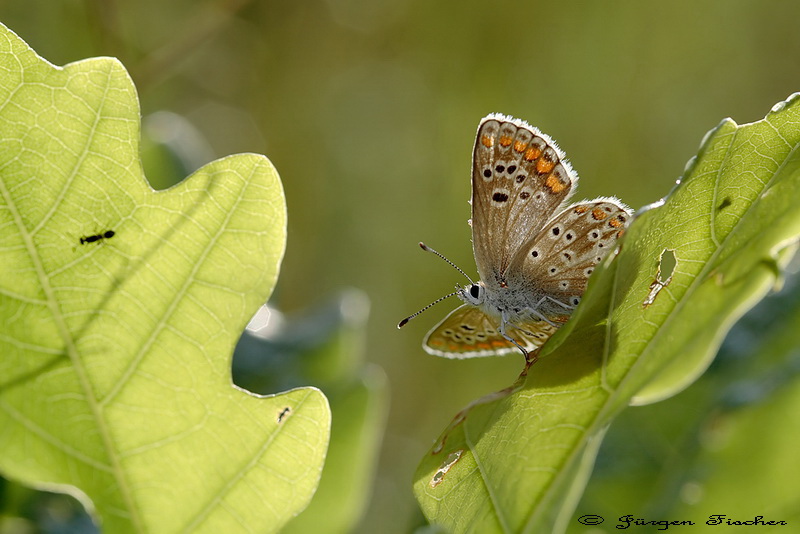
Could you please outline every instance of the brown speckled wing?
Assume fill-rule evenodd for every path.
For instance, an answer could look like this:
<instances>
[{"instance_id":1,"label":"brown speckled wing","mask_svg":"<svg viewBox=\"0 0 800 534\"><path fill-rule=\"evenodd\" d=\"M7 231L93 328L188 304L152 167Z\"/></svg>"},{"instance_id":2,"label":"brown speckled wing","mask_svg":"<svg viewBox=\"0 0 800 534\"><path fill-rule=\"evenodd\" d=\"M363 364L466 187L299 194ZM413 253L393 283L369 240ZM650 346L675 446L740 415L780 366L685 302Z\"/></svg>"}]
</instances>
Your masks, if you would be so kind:
<instances>
[{"instance_id":1,"label":"brown speckled wing","mask_svg":"<svg viewBox=\"0 0 800 534\"><path fill-rule=\"evenodd\" d=\"M473 153L472 182L472 233L474 254L481 279L487 284L505 285L506 272L517 251L534 236L538 234L544 225L567 199L577 183L577 176L566 161L563 154L549 137L523 121L498 114L492 114L483 119L479 126Z\"/></svg>"},{"instance_id":2,"label":"brown speckled wing","mask_svg":"<svg viewBox=\"0 0 800 534\"><path fill-rule=\"evenodd\" d=\"M430 354L451 358L465 358L500 355L520 351L517 347L500 334L497 321L473 306L463 305L454 310L429 332L423 341L423 349ZM508 334L529 351L541 346L557 329L544 321L536 321L518 325L509 325Z\"/></svg>"},{"instance_id":3,"label":"brown speckled wing","mask_svg":"<svg viewBox=\"0 0 800 534\"><path fill-rule=\"evenodd\" d=\"M595 267L614 246L631 215L630 209L614 198L599 198L594 200L578 203L568 207L551 220L519 250L508 269L507 278L509 285L540 294L544 294L570 307L576 306L585 290L587 281Z\"/></svg>"}]
</instances>

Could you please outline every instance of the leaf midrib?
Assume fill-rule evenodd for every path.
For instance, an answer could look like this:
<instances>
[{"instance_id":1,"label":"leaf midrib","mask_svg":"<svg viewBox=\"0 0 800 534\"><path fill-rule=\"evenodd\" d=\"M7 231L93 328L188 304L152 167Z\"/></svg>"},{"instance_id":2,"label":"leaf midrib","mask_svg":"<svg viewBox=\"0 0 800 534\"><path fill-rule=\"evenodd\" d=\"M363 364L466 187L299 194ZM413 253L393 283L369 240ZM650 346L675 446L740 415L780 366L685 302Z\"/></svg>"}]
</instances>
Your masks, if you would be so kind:
<instances>
[{"instance_id":1,"label":"leaf midrib","mask_svg":"<svg viewBox=\"0 0 800 534\"><path fill-rule=\"evenodd\" d=\"M701 270L689 285L683 296L668 314L644 349L619 383L616 390L621 390L635 369L651 350L657 340L665 330L665 327L677 317L697 290L700 285L705 281L708 274L716 265L716 261L721 253L725 248L732 236L736 236L738 229L743 223L744 215L753 210L762 200L764 192L771 188L776 178L781 175L781 172L789 158L797 148L798 144L792 145L781 136L781 138L790 149L770 178L763 185L759 193L739 217L736 223L709 256ZM730 160L730 154L734 148L735 143L743 128L757 123L738 125L734 124L736 129L730 134L732 137L722 161L723 163ZM714 205L710 207L712 214L710 219L712 226L715 220L713 216ZM611 355L606 352L609 348L605 348L603 357L607 360ZM616 286L616 280L619 275L618 269L614 274ZM719 177L715 182L715 191L719 183ZM722 164L720 164L718 175L722 172ZM605 412L605 408L598 413ZM615 297L612 293L612 302Z\"/></svg>"},{"instance_id":2,"label":"leaf midrib","mask_svg":"<svg viewBox=\"0 0 800 534\"><path fill-rule=\"evenodd\" d=\"M594 420L584 433L582 441L586 442L586 436L595 434L598 429L598 422L607 420L608 407L613 404L615 393L622 389L637 366L650 350L667 325L678 315L710 271L712 266L729 240L736 232L742 222L741 215L737 222L722 241L709 256L704 266L689 286L683 296L668 314L642 352L613 391L609 390L607 398L601 405ZM761 200L763 193L771 187L775 179L779 176L789 157L797 149L798 143L793 146L781 137L790 150L779 166L762 188L760 193L750 204L745 213L753 209ZM735 130L730 134L732 137L722 161L728 161L737 137L741 133L741 129L748 125L735 125ZM574 447L551 484L550 489L565 474L563 467L573 461L577 452L582 447ZM610 346L607 342L604 346L603 361L608 362ZM523 531L527 531L533 520L538 514L535 510L531 515ZM616 293L615 291L611 293L609 310L614 309L615 305L614 300ZM612 286L616 287L620 271L616 269ZM611 315L609 311L606 329L611 330ZM715 182L715 192L719 184L719 178ZM711 224L715 221L712 213ZM722 172L722 165L717 174ZM542 498L539 502L543 502L547 499Z\"/></svg>"},{"instance_id":3,"label":"leaf midrib","mask_svg":"<svg viewBox=\"0 0 800 534\"><path fill-rule=\"evenodd\" d=\"M29 232L25 226L23 219L4 181L0 180L0 189L21 237L38 279L57 332L65 346L65 351L72 364L78 382L84 393L84 398L94 420L109 462L111 475L115 478L123 500L130 513L129 519L137 531L142 532L141 518L133 504L132 494L120 466L119 458L113 446L109 430L99 405L94 397L90 381L70 331L62 314L49 277L34 242L34 235L56 211L56 205L44 216L42 222ZM95 138L97 126L101 118L100 110L104 109L104 105L107 100L110 83L106 83L104 92L97 108L94 122L88 130L85 145L80 157L66 182L62 194L57 198L57 203L61 202L84 161ZM106 70L107 79L112 76ZM79 457L74 458L80 462Z\"/></svg>"}]
</instances>

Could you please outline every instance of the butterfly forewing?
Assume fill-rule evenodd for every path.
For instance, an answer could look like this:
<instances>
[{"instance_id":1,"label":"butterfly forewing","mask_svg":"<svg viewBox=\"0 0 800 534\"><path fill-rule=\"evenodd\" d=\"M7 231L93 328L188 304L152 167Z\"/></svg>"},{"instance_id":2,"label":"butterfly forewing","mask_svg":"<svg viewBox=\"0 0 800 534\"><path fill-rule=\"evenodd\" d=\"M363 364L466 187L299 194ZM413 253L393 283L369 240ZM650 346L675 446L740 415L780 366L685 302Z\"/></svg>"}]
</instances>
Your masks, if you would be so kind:
<instances>
[{"instance_id":1,"label":"butterfly forewing","mask_svg":"<svg viewBox=\"0 0 800 534\"><path fill-rule=\"evenodd\" d=\"M466 358L504 354L520 351L515 345L500 334L497 321L478 309L468 305L462 305L447 316L427 334L423 342L423 349L430 354L452 358ZM542 321L525 324L511 329L511 336L527 350L531 351L540 346L553 334L556 328Z\"/></svg>"},{"instance_id":2,"label":"butterfly forewing","mask_svg":"<svg viewBox=\"0 0 800 534\"><path fill-rule=\"evenodd\" d=\"M474 253L479 273L484 283L504 286L506 272L516 251L534 236L566 200L577 182L577 176L565 160L563 154L549 137L523 121L493 113L485 118L479 126L473 153L472 184L472 232Z\"/></svg>"},{"instance_id":3,"label":"butterfly forewing","mask_svg":"<svg viewBox=\"0 0 800 534\"><path fill-rule=\"evenodd\" d=\"M586 287L586 282L596 266L614 246L630 216L630 210L614 198L602 198L571 205L551 220L517 252L508 271L508 283L513 287L527 288L538 291L564 304L561 311L577 305Z\"/></svg>"}]
</instances>

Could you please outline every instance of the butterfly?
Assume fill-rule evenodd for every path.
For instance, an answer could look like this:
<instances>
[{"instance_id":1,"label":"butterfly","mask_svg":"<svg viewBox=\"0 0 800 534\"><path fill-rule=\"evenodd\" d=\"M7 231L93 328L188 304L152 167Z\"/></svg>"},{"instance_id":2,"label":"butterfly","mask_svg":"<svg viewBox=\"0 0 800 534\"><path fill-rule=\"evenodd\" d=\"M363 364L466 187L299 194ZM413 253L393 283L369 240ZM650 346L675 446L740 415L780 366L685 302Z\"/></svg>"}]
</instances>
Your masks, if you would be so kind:
<instances>
[{"instance_id":1,"label":"butterfly","mask_svg":"<svg viewBox=\"0 0 800 534\"><path fill-rule=\"evenodd\" d=\"M578 177L555 142L548 136L521 120L500 114L491 114L480 121L473 151L471 217L473 251L480 279L476 282L438 252L420 243L424 249L434 252L467 276L469 284L442 298L402 321L398 327L436 303L455 294L464 303L449 314L424 337L423 349L430 354L452 358L465 358L506 354L520 350L526 359L566 322L579 303L593 269L614 246L631 216L631 210L616 198L603 197L566 205L577 185Z\"/></svg>"}]
</instances>

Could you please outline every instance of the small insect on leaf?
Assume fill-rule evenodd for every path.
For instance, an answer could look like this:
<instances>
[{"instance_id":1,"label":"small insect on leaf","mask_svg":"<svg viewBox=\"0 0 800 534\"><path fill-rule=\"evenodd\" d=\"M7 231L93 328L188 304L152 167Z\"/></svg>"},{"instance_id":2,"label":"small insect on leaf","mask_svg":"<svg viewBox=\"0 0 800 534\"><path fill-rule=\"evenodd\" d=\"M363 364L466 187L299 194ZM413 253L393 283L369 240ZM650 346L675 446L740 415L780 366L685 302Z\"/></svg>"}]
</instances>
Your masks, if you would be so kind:
<instances>
[{"instance_id":1,"label":"small insect on leaf","mask_svg":"<svg viewBox=\"0 0 800 534\"><path fill-rule=\"evenodd\" d=\"M115 232L112 230L108 230L103 233L84 237L80 237L80 244L93 243L105 239L109 239L115 236Z\"/></svg>"},{"instance_id":2,"label":"small insect on leaf","mask_svg":"<svg viewBox=\"0 0 800 534\"><path fill-rule=\"evenodd\" d=\"M285 417L287 417L291 412L291 408L287 406L278 414L277 421L278 423L282 423Z\"/></svg>"}]
</instances>

